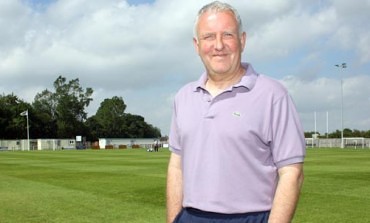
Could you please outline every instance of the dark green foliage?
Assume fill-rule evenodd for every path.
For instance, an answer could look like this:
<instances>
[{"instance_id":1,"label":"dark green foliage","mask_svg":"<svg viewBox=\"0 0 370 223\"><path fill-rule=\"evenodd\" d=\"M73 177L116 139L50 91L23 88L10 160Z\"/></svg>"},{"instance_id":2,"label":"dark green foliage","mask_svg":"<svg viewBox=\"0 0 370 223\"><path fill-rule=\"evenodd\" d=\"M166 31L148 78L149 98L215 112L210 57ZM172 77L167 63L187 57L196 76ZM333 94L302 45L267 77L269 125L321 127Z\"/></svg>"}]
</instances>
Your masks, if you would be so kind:
<instances>
[{"instance_id":1,"label":"dark green foliage","mask_svg":"<svg viewBox=\"0 0 370 223\"><path fill-rule=\"evenodd\" d=\"M41 138L75 138L77 135L86 136L88 141L92 141L101 138L157 138L161 136L160 130L145 122L144 117L136 115L125 113L126 106L122 98L115 96L110 99L105 99L101 104L96 114L87 119L87 114L85 110L89 105L92 100L93 88L88 88L84 89L80 86L79 79L74 79L69 81L64 77L60 76L54 81L54 91L46 89L36 95L32 105L23 101L13 94L7 95L0 95L0 139L23 139L27 138L27 130L26 117L19 114L22 112L28 110L30 137L34 139Z\"/></svg>"},{"instance_id":2,"label":"dark green foliage","mask_svg":"<svg viewBox=\"0 0 370 223\"><path fill-rule=\"evenodd\" d=\"M87 125L95 137L105 138L103 137L112 138L157 138L161 136L160 130L145 122L144 117L138 115L134 115L129 113L125 113L126 106L122 98L116 96L110 99L105 99L101 104L97 111L96 115L91 117L87 121Z\"/></svg>"},{"instance_id":3,"label":"dark green foliage","mask_svg":"<svg viewBox=\"0 0 370 223\"><path fill-rule=\"evenodd\" d=\"M25 102L12 93L8 95L0 95L0 139L6 139L10 137L16 139L23 138L27 138L26 128L27 126L25 117L19 114L27 110L32 110L31 105ZM34 123L31 122L30 125Z\"/></svg>"},{"instance_id":4,"label":"dark green foliage","mask_svg":"<svg viewBox=\"0 0 370 223\"><path fill-rule=\"evenodd\" d=\"M33 104L35 119L39 121L33 130L37 131L35 135L38 138L73 138L77 135L86 135L85 121L87 116L85 109L92 100L91 96L93 92L92 88L87 88L84 90L79 83L79 79L75 79L67 82L66 78L59 76L54 83L54 92L50 91L47 89L36 95ZM43 126L45 128L36 128Z\"/></svg>"},{"instance_id":5,"label":"dark green foliage","mask_svg":"<svg viewBox=\"0 0 370 223\"><path fill-rule=\"evenodd\" d=\"M364 131L358 130L356 129L352 130L348 128L344 128L346 129L343 129L343 136L346 137L357 137L370 138L370 130ZM335 130L337 131L328 134L328 138L341 138L341 130ZM314 131L310 132L306 132L304 133L306 138L312 138L312 135L315 134L315 133ZM326 134L322 135L318 132L317 131L316 134L319 134L319 138L326 138Z\"/></svg>"},{"instance_id":6,"label":"dark green foliage","mask_svg":"<svg viewBox=\"0 0 370 223\"><path fill-rule=\"evenodd\" d=\"M97 111L95 116L91 117L96 121L100 128L97 133L101 137L105 137L118 138L124 136L124 120L123 118L125 113L126 106L122 98L116 96L110 99L105 99L100 105Z\"/></svg>"}]
</instances>

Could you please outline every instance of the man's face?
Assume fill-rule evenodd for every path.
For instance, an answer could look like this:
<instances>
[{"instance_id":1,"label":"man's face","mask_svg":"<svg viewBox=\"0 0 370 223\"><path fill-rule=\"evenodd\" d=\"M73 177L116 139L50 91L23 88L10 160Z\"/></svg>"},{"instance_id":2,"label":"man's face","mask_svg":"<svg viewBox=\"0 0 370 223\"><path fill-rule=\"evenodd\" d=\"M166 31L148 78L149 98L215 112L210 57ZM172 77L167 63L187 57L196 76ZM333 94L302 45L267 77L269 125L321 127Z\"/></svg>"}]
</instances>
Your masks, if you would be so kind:
<instances>
[{"instance_id":1,"label":"man's face","mask_svg":"<svg viewBox=\"0 0 370 223\"><path fill-rule=\"evenodd\" d=\"M246 40L246 34L239 35L238 26L237 22L232 13L228 11L215 13L207 12L199 18L197 30L198 40L194 38L194 45L206 68L209 75L233 74L237 72L240 66L241 58L241 54L244 48Z\"/></svg>"}]
</instances>

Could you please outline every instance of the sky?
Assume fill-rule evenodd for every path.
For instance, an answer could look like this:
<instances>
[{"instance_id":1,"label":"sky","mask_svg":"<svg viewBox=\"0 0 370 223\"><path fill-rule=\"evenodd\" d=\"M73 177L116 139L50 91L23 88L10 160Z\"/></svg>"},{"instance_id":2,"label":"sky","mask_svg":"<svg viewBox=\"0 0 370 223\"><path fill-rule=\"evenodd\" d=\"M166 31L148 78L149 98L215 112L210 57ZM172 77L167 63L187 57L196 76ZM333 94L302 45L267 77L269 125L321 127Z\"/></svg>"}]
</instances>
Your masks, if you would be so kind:
<instances>
[{"instance_id":1,"label":"sky","mask_svg":"<svg viewBox=\"0 0 370 223\"><path fill-rule=\"evenodd\" d=\"M143 116L146 122L161 129L162 135L168 135L174 95L186 83L197 80L205 70L195 50L192 42L194 21L198 10L211 1L197 0L14 0L0 0L0 94L9 94L13 93L26 102L32 103L36 94L46 89L53 90L53 83L60 75L70 80L78 78L83 88L91 87L94 91L92 102L86 110L89 116L94 115L102 100L116 96L122 97L127 107L126 112ZM341 129L341 112L343 107L343 126L350 129L370 130L370 0L358 0L354 1L342 0L262 0L256 1L224 0L238 9L243 21L243 27L247 34L247 43L242 57L243 61L251 63L256 71L276 79L285 85L295 102L305 131L317 131L323 134ZM348 67L342 68L334 65L346 63Z\"/></svg>"}]
</instances>

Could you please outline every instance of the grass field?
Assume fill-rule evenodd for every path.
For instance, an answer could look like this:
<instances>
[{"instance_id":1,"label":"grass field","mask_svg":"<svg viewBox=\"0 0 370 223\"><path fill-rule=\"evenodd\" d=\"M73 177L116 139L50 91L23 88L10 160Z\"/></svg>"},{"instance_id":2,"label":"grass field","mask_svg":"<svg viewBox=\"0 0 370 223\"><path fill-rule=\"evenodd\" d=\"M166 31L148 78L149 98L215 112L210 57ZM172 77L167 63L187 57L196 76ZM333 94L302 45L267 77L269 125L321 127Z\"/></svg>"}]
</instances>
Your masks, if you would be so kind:
<instances>
[{"instance_id":1,"label":"grass field","mask_svg":"<svg viewBox=\"0 0 370 223\"><path fill-rule=\"evenodd\" d=\"M307 157L305 163L305 180L299 205L296 213L295 222L314 223L353 223L366 223L370 222L370 149L308 149Z\"/></svg>"},{"instance_id":2,"label":"grass field","mask_svg":"<svg viewBox=\"0 0 370 223\"><path fill-rule=\"evenodd\" d=\"M165 148L156 153L149 153L142 149L135 150L89 150L10 152L0 152L0 223L22 222L37 223L46 222L50 223L63 222L70 223L95 222L161 223L165 221L165 190L166 170L169 153ZM316 149L308 149L305 167L305 181L294 223L305 222L319 223L337 222L370 222L370 150Z\"/></svg>"}]
</instances>

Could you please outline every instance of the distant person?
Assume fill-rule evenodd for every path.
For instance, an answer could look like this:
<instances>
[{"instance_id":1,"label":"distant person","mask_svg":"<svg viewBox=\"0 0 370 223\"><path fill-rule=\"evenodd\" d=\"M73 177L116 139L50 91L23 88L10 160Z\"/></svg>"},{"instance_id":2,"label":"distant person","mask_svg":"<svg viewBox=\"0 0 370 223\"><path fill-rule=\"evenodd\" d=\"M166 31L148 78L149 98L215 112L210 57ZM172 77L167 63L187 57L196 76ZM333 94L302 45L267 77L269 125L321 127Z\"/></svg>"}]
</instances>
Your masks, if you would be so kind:
<instances>
[{"instance_id":1,"label":"distant person","mask_svg":"<svg viewBox=\"0 0 370 223\"><path fill-rule=\"evenodd\" d=\"M158 140L155 140L154 151L157 152L158 152L159 147L159 143Z\"/></svg>"},{"instance_id":2,"label":"distant person","mask_svg":"<svg viewBox=\"0 0 370 223\"><path fill-rule=\"evenodd\" d=\"M195 24L194 46L204 65L205 71L199 80L186 85L176 94L169 138L169 145L172 153L169 161L167 183L167 222L186 223L194 222L199 223L254 222L287 223L292 221L303 181L303 165L305 154L305 141L302 127L293 102L286 89L278 82L255 71L250 63L241 63L241 57L246 41L246 37L239 14L233 7L228 4L215 1L203 7L199 12Z\"/></svg>"}]
</instances>

